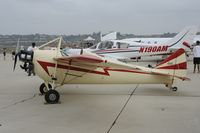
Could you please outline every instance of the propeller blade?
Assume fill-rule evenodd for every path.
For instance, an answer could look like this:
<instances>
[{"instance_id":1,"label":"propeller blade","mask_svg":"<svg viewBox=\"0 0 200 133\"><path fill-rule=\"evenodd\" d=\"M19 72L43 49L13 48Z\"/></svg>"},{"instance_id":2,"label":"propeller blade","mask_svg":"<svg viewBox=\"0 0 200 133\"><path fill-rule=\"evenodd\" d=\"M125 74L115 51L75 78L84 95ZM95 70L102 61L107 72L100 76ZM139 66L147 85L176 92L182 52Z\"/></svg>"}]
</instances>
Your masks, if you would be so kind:
<instances>
[{"instance_id":1,"label":"propeller blade","mask_svg":"<svg viewBox=\"0 0 200 133\"><path fill-rule=\"evenodd\" d=\"M20 44L19 46L20 38L18 38L17 45L16 46L15 53L18 53L19 52L19 48Z\"/></svg>"},{"instance_id":2,"label":"propeller blade","mask_svg":"<svg viewBox=\"0 0 200 133\"><path fill-rule=\"evenodd\" d=\"M14 64L13 71L15 70L17 62L17 58L19 54L18 52L15 56Z\"/></svg>"}]
</instances>

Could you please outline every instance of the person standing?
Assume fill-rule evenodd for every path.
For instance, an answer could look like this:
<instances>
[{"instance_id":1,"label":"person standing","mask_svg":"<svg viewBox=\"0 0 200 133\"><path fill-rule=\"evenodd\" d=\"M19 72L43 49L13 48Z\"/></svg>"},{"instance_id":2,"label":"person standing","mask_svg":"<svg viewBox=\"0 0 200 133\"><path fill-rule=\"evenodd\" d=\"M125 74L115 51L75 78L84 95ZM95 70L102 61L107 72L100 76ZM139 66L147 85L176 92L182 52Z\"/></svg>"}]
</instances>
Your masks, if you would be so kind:
<instances>
[{"instance_id":1,"label":"person standing","mask_svg":"<svg viewBox=\"0 0 200 133\"><path fill-rule=\"evenodd\" d=\"M32 46L29 46L27 49L28 52L31 52L31 61L29 62L28 69L28 76L31 76L31 74L35 75L34 66L33 61L32 63L33 56L33 52L36 48L37 49L36 45L33 41Z\"/></svg>"},{"instance_id":2,"label":"person standing","mask_svg":"<svg viewBox=\"0 0 200 133\"><path fill-rule=\"evenodd\" d=\"M6 48L4 48L3 50L4 62L6 59Z\"/></svg>"},{"instance_id":3,"label":"person standing","mask_svg":"<svg viewBox=\"0 0 200 133\"><path fill-rule=\"evenodd\" d=\"M36 48L36 43L33 42L32 45L27 48L27 51L34 51L37 47Z\"/></svg>"},{"instance_id":4,"label":"person standing","mask_svg":"<svg viewBox=\"0 0 200 133\"><path fill-rule=\"evenodd\" d=\"M196 44L193 49L194 58L193 59L194 69L193 73L197 72L196 71L196 66L198 70L198 73L200 73L200 67L199 69L200 59L200 41L197 41Z\"/></svg>"},{"instance_id":5,"label":"person standing","mask_svg":"<svg viewBox=\"0 0 200 133\"><path fill-rule=\"evenodd\" d=\"M16 59L15 58L15 54L16 54L14 50L13 49L11 55L12 53L12 60Z\"/></svg>"}]
</instances>

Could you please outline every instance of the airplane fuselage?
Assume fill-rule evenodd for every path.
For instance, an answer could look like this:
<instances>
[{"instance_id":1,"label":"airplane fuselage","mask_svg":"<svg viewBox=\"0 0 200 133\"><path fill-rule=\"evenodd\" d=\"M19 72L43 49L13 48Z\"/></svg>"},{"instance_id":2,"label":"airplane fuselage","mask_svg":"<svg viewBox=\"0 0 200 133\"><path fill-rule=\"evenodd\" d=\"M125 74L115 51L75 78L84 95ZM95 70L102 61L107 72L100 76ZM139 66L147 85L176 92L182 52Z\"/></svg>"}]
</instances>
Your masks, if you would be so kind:
<instances>
[{"instance_id":1,"label":"airplane fuselage","mask_svg":"<svg viewBox=\"0 0 200 133\"><path fill-rule=\"evenodd\" d=\"M34 57L33 62L35 67L35 71L38 76L45 81L51 82L52 78L56 78L56 83L61 84L170 84L172 80L172 79L161 74L154 74L148 71L144 72L139 69L135 68L131 68L130 65L120 62L116 60L113 61L108 59L103 63L99 66L81 65L77 66L77 63L75 62L58 63L53 59L57 56L62 57L61 53L57 54L57 50L37 50L35 51L34 52ZM146 68L144 69L148 69L150 68Z\"/></svg>"}]
</instances>

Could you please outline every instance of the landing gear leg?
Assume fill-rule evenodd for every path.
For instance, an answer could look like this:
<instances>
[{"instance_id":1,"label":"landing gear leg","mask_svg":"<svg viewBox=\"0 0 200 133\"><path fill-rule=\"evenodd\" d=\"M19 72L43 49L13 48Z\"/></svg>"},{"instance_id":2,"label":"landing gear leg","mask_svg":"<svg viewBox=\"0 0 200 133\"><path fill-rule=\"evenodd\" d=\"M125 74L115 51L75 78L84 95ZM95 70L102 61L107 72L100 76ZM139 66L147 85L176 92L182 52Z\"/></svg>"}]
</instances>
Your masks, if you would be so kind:
<instances>
[{"instance_id":1,"label":"landing gear leg","mask_svg":"<svg viewBox=\"0 0 200 133\"><path fill-rule=\"evenodd\" d=\"M60 98L60 93L59 95L58 91L55 90L56 86L55 88L55 84L52 84L52 85L47 82L46 82L42 84L41 83L40 90L41 94L44 94L45 100L48 104L54 104L58 103Z\"/></svg>"},{"instance_id":2,"label":"landing gear leg","mask_svg":"<svg viewBox=\"0 0 200 133\"><path fill-rule=\"evenodd\" d=\"M59 95L58 91L55 90L56 86L55 86L57 78L56 79L57 65L58 65L56 61L56 63L54 73L52 79L52 87L53 89L48 90L45 94L45 98L46 102L50 104L54 104L58 103L60 98L60 93ZM46 86L48 86L47 84Z\"/></svg>"}]
</instances>

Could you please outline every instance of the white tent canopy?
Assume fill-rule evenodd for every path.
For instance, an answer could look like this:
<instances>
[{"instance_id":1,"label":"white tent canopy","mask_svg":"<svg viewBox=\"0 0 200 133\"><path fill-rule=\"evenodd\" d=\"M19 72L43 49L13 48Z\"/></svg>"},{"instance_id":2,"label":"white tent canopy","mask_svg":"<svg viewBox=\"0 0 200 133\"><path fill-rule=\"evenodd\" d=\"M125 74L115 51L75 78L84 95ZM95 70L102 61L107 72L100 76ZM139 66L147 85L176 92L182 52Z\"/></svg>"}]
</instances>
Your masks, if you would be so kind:
<instances>
[{"instance_id":1,"label":"white tent canopy","mask_svg":"<svg viewBox=\"0 0 200 133\"><path fill-rule=\"evenodd\" d=\"M85 39L83 40L85 41L95 41L95 39L90 36L89 36Z\"/></svg>"}]
</instances>

